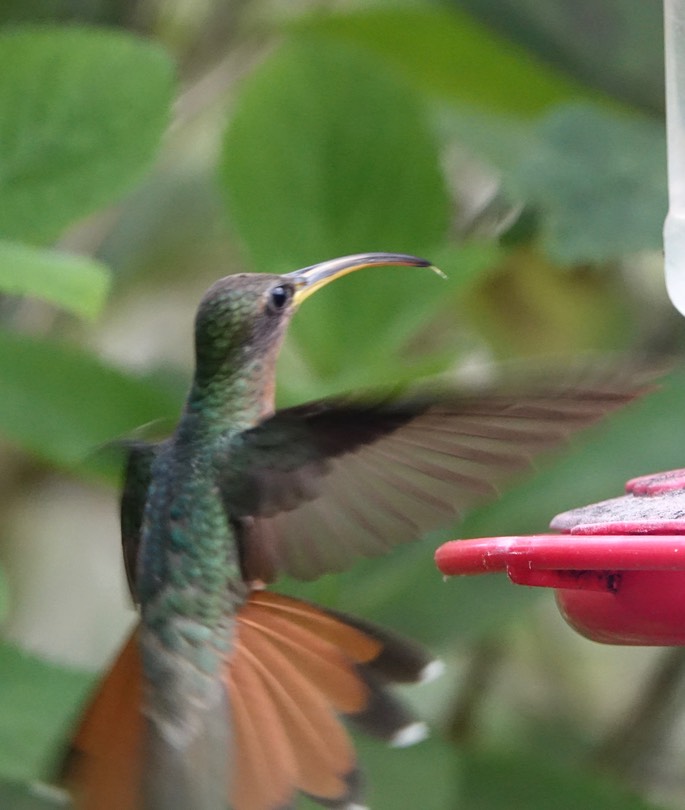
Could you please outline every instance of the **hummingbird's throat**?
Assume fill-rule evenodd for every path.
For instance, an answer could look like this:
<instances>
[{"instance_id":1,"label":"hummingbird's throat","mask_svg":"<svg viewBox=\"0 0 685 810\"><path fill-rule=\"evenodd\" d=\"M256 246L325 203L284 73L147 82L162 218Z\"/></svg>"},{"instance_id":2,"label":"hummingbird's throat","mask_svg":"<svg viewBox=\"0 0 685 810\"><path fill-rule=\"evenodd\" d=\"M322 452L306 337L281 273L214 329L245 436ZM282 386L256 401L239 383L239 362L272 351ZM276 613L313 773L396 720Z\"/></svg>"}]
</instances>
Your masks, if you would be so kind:
<instances>
[{"instance_id":1,"label":"hummingbird's throat","mask_svg":"<svg viewBox=\"0 0 685 810\"><path fill-rule=\"evenodd\" d=\"M187 401L185 413L204 435L216 435L228 431L242 431L250 428L274 412L275 380L275 352L260 356L255 353L252 357L243 359L238 367L227 363L206 379L197 374Z\"/></svg>"}]
</instances>

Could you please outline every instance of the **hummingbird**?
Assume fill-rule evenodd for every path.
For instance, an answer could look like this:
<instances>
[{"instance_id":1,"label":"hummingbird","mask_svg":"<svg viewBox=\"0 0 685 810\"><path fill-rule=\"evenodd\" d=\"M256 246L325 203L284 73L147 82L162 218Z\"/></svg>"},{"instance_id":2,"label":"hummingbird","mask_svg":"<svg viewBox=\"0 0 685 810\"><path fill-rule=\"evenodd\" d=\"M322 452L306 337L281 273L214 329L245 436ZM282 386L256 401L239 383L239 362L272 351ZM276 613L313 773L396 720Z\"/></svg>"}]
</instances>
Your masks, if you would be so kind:
<instances>
[{"instance_id":1,"label":"hummingbird","mask_svg":"<svg viewBox=\"0 0 685 810\"><path fill-rule=\"evenodd\" d=\"M402 254L367 253L330 260L286 274L240 273L220 279L203 295L195 320L195 372L176 430L164 441L130 443L121 502L121 529L125 574L141 619L90 702L78 726L62 774L80 810L288 810L303 793L328 809L363 810L363 781L344 721L398 746L420 740L426 730L392 693L391 684L418 682L438 673L440 666L421 646L367 621L274 592L267 587L283 573L305 581L350 567L359 558L380 555L455 519L476 498L493 493L499 477L527 466L530 457L638 395L632 380L587 381L526 394L514 389L412 391L399 395L375 394L339 396L276 411L274 403L276 360L289 323L298 306L315 291L353 271L379 265L431 266L427 260Z\"/></svg>"}]
</instances>

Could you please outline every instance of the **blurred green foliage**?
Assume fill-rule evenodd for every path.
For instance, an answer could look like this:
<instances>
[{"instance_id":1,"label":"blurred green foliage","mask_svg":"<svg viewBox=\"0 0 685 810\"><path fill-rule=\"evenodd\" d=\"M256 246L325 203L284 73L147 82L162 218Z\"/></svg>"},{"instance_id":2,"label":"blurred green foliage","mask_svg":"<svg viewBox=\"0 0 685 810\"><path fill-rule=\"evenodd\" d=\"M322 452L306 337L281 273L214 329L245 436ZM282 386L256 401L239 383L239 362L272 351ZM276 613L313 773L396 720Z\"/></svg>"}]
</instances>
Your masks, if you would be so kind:
<instances>
[{"instance_id":1,"label":"blurred green foliage","mask_svg":"<svg viewBox=\"0 0 685 810\"><path fill-rule=\"evenodd\" d=\"M83 317L95 318L103 307L109 287L109 274L102 264L84 256L66 255L55 250L38 248L22 243L2 241L0 245L0 287L6 294L34 296L54 304Z\"/></svg>"},{"instance_id":2,"label":"blurred green foliage","mask_svg":"<svg viewBox=\"0 0 685 810\"><path fill-rule=\"evenodd\" d=\"M67 733L74 720L74 706L85 698L91 680L80 674L50 665L7 644L1 644L0 649L0 668L3 680L3 723L0 729L0 769L5 779L31 781L38 774L47 773L54 764L55 746L59 739L56 735Z\"/></svg>"},{"instance_id":3,"label":"blurred green foliage","mask_svg":"<svg viewBox=\"0 0 685 810\"><path fill-rule=\"evenodd\" d=\"M397 244L400 251L423 253L440 243L446 232L449 206L436 143L426 125L420 98L384 64L362 50L332 40L325 48L312 37L302 40L296 37L264 63L242 85L225 139L222 177L232 221L255 265L271 272L315 263L322 255L360 252L365 245Z\"/></svg>"},{"instance_id":4,"label":"blurred green foliage","mask_svg":"<svg viewBox=\"0 0 685 810\"><path fill-rule=\"evenodd\" d=\"M173 291L186 303L182 325L171 314L158 330L156 345L171 343L179 330L190 340L190 315L201 290L218 275L241 270L281 272L347 252L385 250L423 253L448 274L448 280L406 268L358 274L324 291L297 316L280 364L279 399L284 403L377 384L401 384L428 374L456 375L484 360L564 361L583 353L680 351L682 331L662 293L658 252L666 199L658 5L625 0L608 3L349 3L208 2L195 5L172 0L6 4L0 13L0 432L8 472L0 496L8 508L30 475L113 482L112 468L96 450L153 420L174 418L180 406L190 353L171 361L159 352L145 362L108 342L107 327L119 318L136 347ZM432 565L432 548L447 537L542 530L556 511L618 493L628 476L682 464L676 442L685 378L676 372L662 391L589 435L567 454L442 534L307 586L288 582L283 588L380 620L432 644L468 672L484 642L496 644L495 678L542 596L495 577L443 584ZM435 693L425 687L414 700L436 720L435 738L401 753L359 740L376 810L419 807L431 810L562 807L648 808L653 782L642 772L622 774L645 798L634 797L589 766L600 732L580 711L571 722L550 710L536 733L479 730L478 713L491 694L487 677L469 707L475 730L459 735L453 729L460 682L453 673ZM0 806L24 808L55 806L55 799L27 791L29 782L45 778L92 679L5 644L0 649ZM16 600L11 576L0 569L0 605L11 619ZM492 696L498 719L487 728L507 728L507 714ZM612 46L595 43L597 14ZM567 744L544 745L547 736Z\"/></svg>"},{"instance_id":5,"label":"blurred green foliage","mask_svg":"<svg viewBox=\"0 0 685 810\"><path fill-rule=\"evenodd\" d=\"M111 201L136 180L153 156L168 118L171 95L172 64L160 47L114 32L93 29L14 29L3 34L0 49L0 106L3 111L0 144L3 162L0 231L3 237L41 243L53 240L69 223Z\"/></svg>"}]
</instances>

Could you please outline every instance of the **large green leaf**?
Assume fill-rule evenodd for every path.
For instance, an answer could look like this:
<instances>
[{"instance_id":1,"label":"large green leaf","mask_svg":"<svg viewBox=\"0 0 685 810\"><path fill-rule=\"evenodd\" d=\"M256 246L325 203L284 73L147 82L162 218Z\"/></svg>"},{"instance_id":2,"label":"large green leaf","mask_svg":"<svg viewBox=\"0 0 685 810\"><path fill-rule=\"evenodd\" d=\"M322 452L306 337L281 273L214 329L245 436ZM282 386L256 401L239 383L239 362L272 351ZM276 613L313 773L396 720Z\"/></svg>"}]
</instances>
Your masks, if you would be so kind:
<instances>
[{"instance_id":1,"label":"large green leaf","mask_svg":"<svg viewBox=\"0 0 685 810\"><path fill-rule=\"evenodd\" d=\"M663 124L641 116L631 115L595 105L574 102L557 106L534 122L517 120L514 116L478 112L465 107L442 111L437 118L438 131L447 143L458 142L500 170L503 190L517 202L523 202L535 210L543 247L553 260L566 264L612 260L638 251L659 249L662 243L662 230L667 204L665 134Z\"/></svg>"},{"instance_id":2,"label":"large green leaf","mask_svg":"<svg viewBox=\"0 0 685 810\"><path fill-rule=\"evenodd\" d=\"M39 242L51 241L67 224L109 202L128 188L152 160L169 117L172 88L172 66L169 57L157 46L118 32L93 29L63 28L19 29L6 30L0 37L0 237Z\"/></svg>"},{"instance_id":3,"label":"large green leaf","mask_svg":"<svg viewBox=\"0 0 685 810\"><path fill-rule=\"evenodd\" d=\"M72 255L52 250L37 248L20 243L0 241L0 291L13 295L24 295L37 297L91 319L97 316L104 302L109 286L109 273L103 265L88 257Z\"/></svg>"},{"instance_id":4,"label":"large green leaf","mask_svg":"<svg viewBox=\"0 0 685 810\"><path fill-rule=\"evenodd\" d=\"M663 125L646 119L628 117L587 105L574 104L560 107L543 118L537 128L535 146L513 172L513 184L524 200L538 207L540 212L543 244L551 256L558 261L576 263L608 260L646 249L660 249L662 242L662 230L667 204L665 131Z\"/></svg>"},{"instance_id":5,"label":"large green leaf","mask_svg":"<svg viewBox=\"0 0 685 810\"><path fill-rule=\"evenodd\" d=\"M437 94L447 99L502 113L514 113L518 116L533 114L566 99L592 95L585 89L519 46L501 37L458 9L415 8L369 9L347 13L335 13L304 18L293 24L299 29L361 45L389 60L397 71L413 81L424 91ZM319 48L329 47L327 43L320 42Z\"/></svg>"},{"instance_id":6,"label":"large green leaf","mask_svg":"<svg viewBox=\"0 0 685 810\"><path fill-rule=\"evenodd\" d=\"M0 643L0 748L0 774L5 778L18 781L49 777L59 754L59 749L75 717L79 705L84 699L92 683L92 676L48 664L8 644Z\"/></svg>"},{"instance_id":7,"label":"large green leaf","mask_svg":"<svg viewBox=\"0 0 685 810\"><path fill-rule=\"evenodd\" d=\"M232 221L258 269L280 272L346 253L376 250L421 253L439 242L446 231L449 204L438 164L438 152L423 120L421 105L416 95L379 60L353 47L330 41L324 49L318 41L296 41L278 50L249 77L242 88L225 141L222 174Z\"/></svg>"},{"instance_id":8,"label":"large green leaf","mask_svg":"<svg viewBox=\"0 0 685 810\"><path fill-rule=\"evenodd\" d=\"M592 87L599 88L630 104L641 106L647 110L663 115L664 101L663 9L661 3L646 3L642 0L602 0L601 5L595 0L574 0L572 5L566 0L547 0L543 4L536 0L451 0L491 28L536 54L539 58Z\"/></svg>"},{"instance_id":9,"label":"large green leaf","mask_svg":"<svg viewBox=\"0 0 685 810\"><path fill-rule=\"evenodd\" d=\"M78 350L6 332L0 332L0 433L9 440L56 464L71 466L82 463L87 456L104 443L125 435L137 427L157 419L175 415L179 403L163 389L147 380L129 375L99 361L94 357Z\"/></svg>"}]
</instances>

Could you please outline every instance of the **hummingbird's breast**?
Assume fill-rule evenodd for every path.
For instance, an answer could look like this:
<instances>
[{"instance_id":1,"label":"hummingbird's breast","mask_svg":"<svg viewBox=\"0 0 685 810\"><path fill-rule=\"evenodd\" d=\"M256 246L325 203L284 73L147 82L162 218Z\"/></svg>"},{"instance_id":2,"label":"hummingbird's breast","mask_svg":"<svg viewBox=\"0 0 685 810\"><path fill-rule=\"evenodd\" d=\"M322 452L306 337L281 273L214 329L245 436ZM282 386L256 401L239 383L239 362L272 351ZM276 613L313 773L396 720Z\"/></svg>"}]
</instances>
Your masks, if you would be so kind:
<instances>
[{"instance_id":1,"label":"hummingbird's breast","mask_svg":"<svg viewBox=\"0 0 685 810\"><path fill-rule=\"evenodd\" d=\"M139 563L139 596L143 625L154 633L164 645L174 649L210 646L225 650L231 640L232 617L248 595L248 586L242 581L237 541L223 506L209 455L183 453L172 445L155 460L143 522Z\"/></svg>"},{"instance_id":2,"label":"hummingbird's breast","mask_svg":"<svg viewBox=\"0 0 685 810\"><path fill-rule=\"evenodd\" d=\"M183 807L218 807L216 800L202 801L194 792L196 785L214 785L213 775L220 774L217 784L225 785L229 748L227 716L229 709L221 675L234 641L236 611L247 597L248 587L241 578L237 544L212 474L211 464L202 454L181 452L171 442L154 461L143 520L138 567L138 595L142 619L138 639L145 684L142 712L146 720L146 747L158 759L145 779L152 794L157 795L156 774L161 774L163 791L173 784L175 796L182 796ZM197 780L200 773L208 776Z\"/></svg>"}]
</instances>

